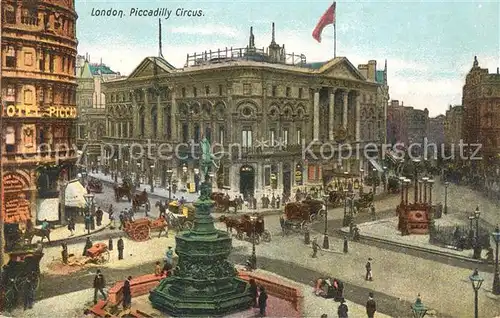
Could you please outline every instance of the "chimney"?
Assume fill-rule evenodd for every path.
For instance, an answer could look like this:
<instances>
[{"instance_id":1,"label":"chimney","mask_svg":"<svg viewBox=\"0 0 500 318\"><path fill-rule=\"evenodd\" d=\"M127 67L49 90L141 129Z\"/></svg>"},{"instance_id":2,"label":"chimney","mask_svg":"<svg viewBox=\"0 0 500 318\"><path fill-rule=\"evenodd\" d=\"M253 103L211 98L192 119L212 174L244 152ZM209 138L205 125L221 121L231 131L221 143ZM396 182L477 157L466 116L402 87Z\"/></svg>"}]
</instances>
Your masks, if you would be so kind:
<instances>
[{"instance_id":1,"label":"chimney","mask_svg":"<svg viewBox=\"0 0 500 318\"><path fill-rule=\"evenodd\" d=\"M359 64L358 67L359 72L366 78L368 78L368 65L366 64Z\"/></svg>"},{"instance_id":2,"label":"chimney","mask_svg":"<svg viewBox=\"0 0 500 318\"><path fill-rule=\"evenodd\" d=\"M368 62L368 74L367 79L373 81L375 81L376 77L376 62L375 60L371 60L369 61Z\"/></svg>"},{"instance_id":3,"label":"chimney","mask_svg":"<svg viewBox=\"0 0 500 318\"><path fill-rule=\"evenodd\" d=\"M401 102L401 106L403 107L404 106L404 102L402 100Z\"/></svg>"},{"instance_id":4,"label":"chimney","mask_svg":"<svg viewBox=\"0 0 500 318\"><path fill-rule=\"evenodd\" d=\"M500 68L498 66L497 69L497 74L500 74Z\"/></svg>"}]
</instances>

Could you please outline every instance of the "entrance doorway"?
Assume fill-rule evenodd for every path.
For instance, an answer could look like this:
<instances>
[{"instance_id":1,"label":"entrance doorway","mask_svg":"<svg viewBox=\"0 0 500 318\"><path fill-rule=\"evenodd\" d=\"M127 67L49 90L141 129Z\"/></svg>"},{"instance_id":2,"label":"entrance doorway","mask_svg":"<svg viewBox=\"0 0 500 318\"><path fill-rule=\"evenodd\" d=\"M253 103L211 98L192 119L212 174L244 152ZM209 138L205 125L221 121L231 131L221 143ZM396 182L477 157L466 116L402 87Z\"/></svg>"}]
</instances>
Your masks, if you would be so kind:
<instances>
[{"instance_id":1,"label":"entrance doorway","mask_svg":"<svg viewBox=\"0 0 500 318\"><path fill-rule=\"evenodd\" d=\"M284 164L283 165L283 173L282 177L283 183L283 192L289 195L291 194L291 179L292 172L290 164L286 163Z\"/></svg>"},{"instance_id":2,"label":"entrance doorway","mask_svg":"<svg viewBox=\"0 0 500 318\"><path fill-rule=\"evenodd\" d=\"M246 198L251 195L254 195L255 172L255 171L253 167L248 165L245 165L240 168L240 193Z\"/></svg>"}]
</instances>

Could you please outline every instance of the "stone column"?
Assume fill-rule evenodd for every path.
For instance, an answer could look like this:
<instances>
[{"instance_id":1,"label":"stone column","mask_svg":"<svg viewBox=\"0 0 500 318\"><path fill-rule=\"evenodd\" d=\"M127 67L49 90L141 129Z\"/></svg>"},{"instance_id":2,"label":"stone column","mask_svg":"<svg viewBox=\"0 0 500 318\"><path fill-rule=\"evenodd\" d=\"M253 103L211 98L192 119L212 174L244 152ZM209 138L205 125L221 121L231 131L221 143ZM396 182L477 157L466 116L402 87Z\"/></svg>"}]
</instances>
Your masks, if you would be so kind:
<instances>
[{"instance_id":1,"label":"stone column","mask_svg":"<svg viewBox=\"0 0 500 318\"><path fill-rule=\"evenodd\" d=\"M139 124L139 108L137 104L136 93L134 90L129 91L132 95L133 122L132 126L133 132L133 137L135 138L139 138L140 133Z\"/></svg>"},{"instance_id":2,"label":"stone column","mask_svg":"<svg viewBox=\"0 0 500 318\"><path fill-rule=\"evenodd\" d=\"M227 115L226 121L228 124L226 131L227 129L227 143L230 144L236 142L241 142L241 129L233 129L233 119L232 112L234 108L232 96L232 88L230 84L228 82L227 91L227 98L226 117ZM252 135L252 142L254 142L253 137ZM239 173L239 170L237 170L237 173ZM237 182L240 183L239 182L239 178ZM237 188L239 189L239 184Z\"/></svg>"},{"instance_id":3,"label":"stone column","mask_svg":"<svg viewBox=\"0 0 500 318\"><path fill-rule=\"evenodd\" d=\"M355 111L356 125L356 141L359 142L360 140L360 120L361 102L361 94L358 90L356 97Z\"/></svg>"},{"instance_id":4,"label":"stone column","mask_svg":"<svg viewBox=\"0 0 500 318\"><path fill-rule=\"evenodd\" d=\"M176 141L180 139L178 135L178 122L176 121L177 111L177 105L176 100L175 87L171 86L167 87L171 93L171 100L170 115L171 139L175 140Z\"/></svg>"},{"instance_id":5,"label":"stone column","mask_svg":"<svg viewBox=\"0 0 500 318\"><path fill-rule=\"evenodd\" d=\"M130 121L127 121L126 126L126 137L128 138L132 137L130 135Z\"/></svg>"},{"instance_id":6,"label":"stone column","mask_svg":"<svg viewBox=\"0 0 500 318\"><path fill-rule=\"evenodd\" d=\"M156 104L157 112L157 124L156 139L158 139L163 140L164 138L165 132L164 111L162 107L161 106L161 97L159 93L157 96Z\"/></svg>"},{"instance_id":7,"label":"stone column","mask_svg":"<svg viewBox=\"0 0 500 318\"><path fill-rule=\"evenodd\" d=\"M347 131L348 117L348 97L349 91L345 91L343 97L343 129Z\"/></svg>"},{"instance_id":8,"label":"stone column","mask_svg":"<svg viewBox=\"0 0 500 318\"><path fill-rule=\"evenodd\" d=\"M144 99L145 125L145 138L148 139L153 137L152 124L151 107L148 94L149 91L147 87L142 89L144 95Z\"/></svg>"},{"instance_id":9,"label":"stone column","mask_svg":"<svg viewBox=\"0 0 500 318\"><path fill-rule=\"evenodd\" d=\"M319 141L319 128L320 124L319 117L319 89L315 89L314 93L313 106L313 140L317 141L318 139Z\"/></svg>"},{"instance_id":10,"label":"stone column","mask_svg":"<svg viewBox=\"0 0 500 318\"><path fill-rule=\"evenodd\" d=\"M329 102L329 140L332 141L334 140L335 111L335 93L336 89L332 88L330 91Z\"/></svg>"}]
</instances>

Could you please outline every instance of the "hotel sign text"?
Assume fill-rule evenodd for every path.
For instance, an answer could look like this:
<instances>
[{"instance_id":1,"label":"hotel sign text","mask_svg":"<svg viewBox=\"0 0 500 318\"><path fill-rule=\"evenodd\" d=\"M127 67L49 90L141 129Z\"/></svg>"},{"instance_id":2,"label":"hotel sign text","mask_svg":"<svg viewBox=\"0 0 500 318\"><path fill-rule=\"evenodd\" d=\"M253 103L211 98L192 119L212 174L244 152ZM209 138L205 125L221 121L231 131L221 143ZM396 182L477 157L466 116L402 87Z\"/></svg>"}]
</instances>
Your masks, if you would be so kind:
<instances>
[{"instance_id":1,"label":"hotel sign text","mask_svg":"<svg viewBox=\"0 0 500 318\"><path fill-rule=\"evenodd\" d=\"M5 113L7 117L39 118L45 117L58 118L77 118L77 110L75 107L55 106L51 106L41 109L36 106L20 105L9 105L5 107Z\"/></svg>"}]
</instances>

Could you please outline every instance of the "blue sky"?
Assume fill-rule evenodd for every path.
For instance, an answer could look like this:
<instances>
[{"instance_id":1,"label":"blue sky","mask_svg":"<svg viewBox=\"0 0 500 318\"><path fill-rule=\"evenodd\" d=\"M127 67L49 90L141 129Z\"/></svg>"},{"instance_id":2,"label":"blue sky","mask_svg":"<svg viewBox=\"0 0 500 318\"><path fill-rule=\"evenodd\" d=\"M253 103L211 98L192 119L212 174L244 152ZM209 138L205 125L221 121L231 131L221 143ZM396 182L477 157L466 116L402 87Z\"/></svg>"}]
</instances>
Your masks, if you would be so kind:
<instances>
[{"instance_id":1,"label":"blue sky","mask_svg":"<svg viewBox=\"0 0 500 318\"><path fill-rule=\"evenodd\" d=\"M472 66L473 59L476 54L481 67L489 68L493 73L500 64L500 5L498 1L361 1L349 2L337 1L337 56L345 56L355 65L366 63L370 58L378 61L378 68L383 68L384 59L388 59L390 94L392 99L398 99L417 108L429 108L431 115L443 114L449 104L460 104L462 88L466 74ZM129 74L141 61L144 57L158 54L158 17L128 17L131 8L147 9L166 8L174 11L169 19L162 19L163 55L168 61L178 67L184 66L187 53L202 52L206 50L230 47L243 47L247 44L250 25L254 27L255 41L258 47L268 46L271 39L271 21L276 23L276 41L280 44L285 44L286 51L305 54L308 61L324 61L333 57L333 26L324 28L322 44L316 43L311 34L319 18L332 2L325 1L190 1L181 2L153 0L76 0L76 6L78 15L77 30L80 54L90 53L92 63L102 61L123 74ZM101 17L91 16L92 9L111 9L124 10L126 17ZM174 13L179 7L188 10L202 9L205 14L201 17L177 17Z\"/></svg>"}]
</instances>

